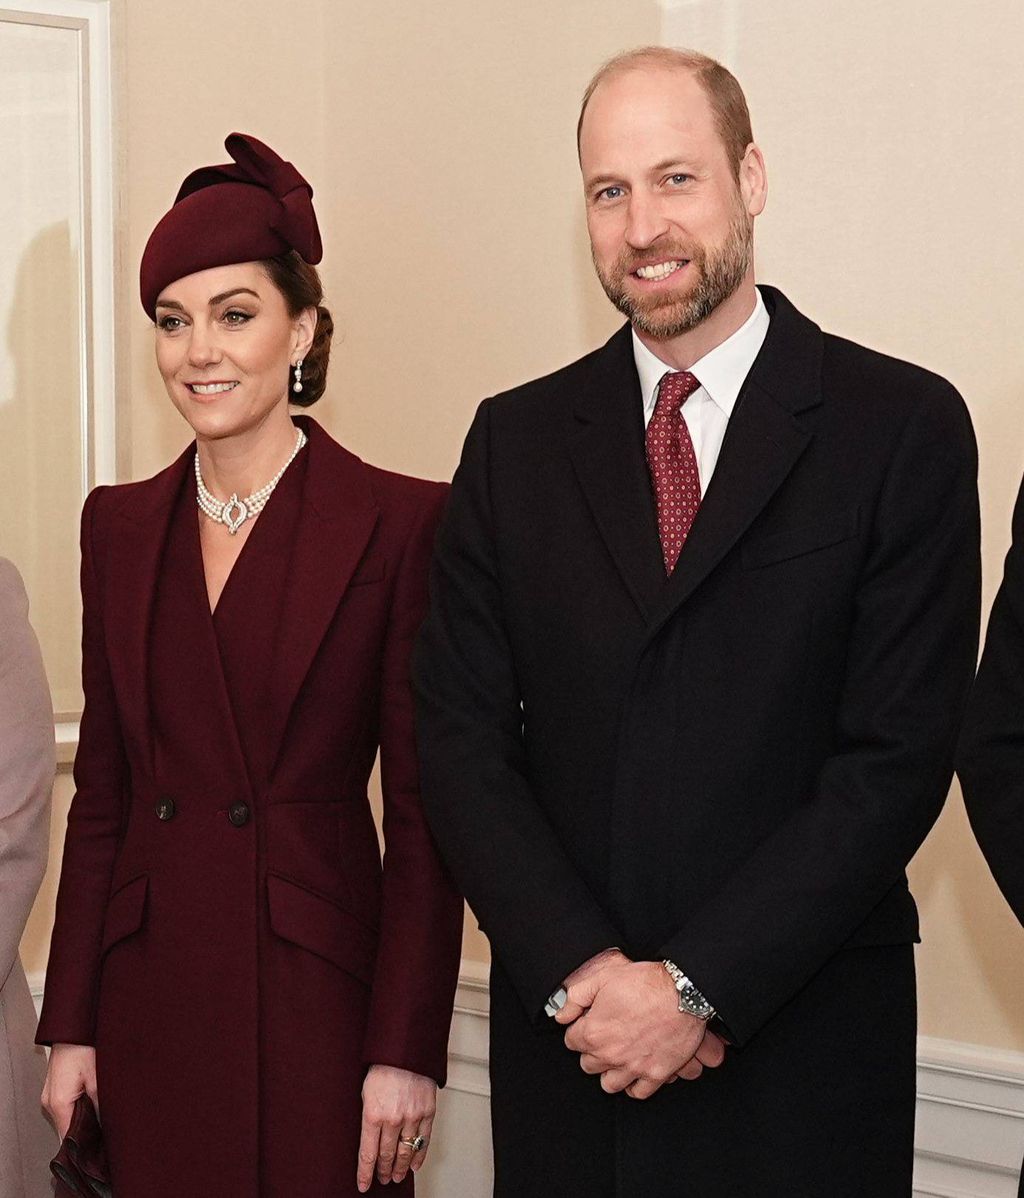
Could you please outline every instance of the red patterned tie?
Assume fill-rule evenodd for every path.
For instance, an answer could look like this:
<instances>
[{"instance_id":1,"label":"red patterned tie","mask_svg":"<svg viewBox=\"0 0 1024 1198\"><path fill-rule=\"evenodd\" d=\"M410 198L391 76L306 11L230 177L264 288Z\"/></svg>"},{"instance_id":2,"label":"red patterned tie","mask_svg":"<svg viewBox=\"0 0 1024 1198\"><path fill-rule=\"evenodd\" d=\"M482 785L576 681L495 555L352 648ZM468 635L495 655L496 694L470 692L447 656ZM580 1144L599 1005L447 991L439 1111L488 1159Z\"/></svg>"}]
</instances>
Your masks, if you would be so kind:
<instances>
[{"instance_id":1,"label":"red patterned tie","mask_svg":"<svg viewBox=\"0 0 1024 1198\"><path fill-rule=\"evenodd\" d=\"M671 576L701 502L701 489L694 447L686 424L682 417L681 408L686 398L700 387L700 381L690 372L665 373L661 380L656 407L646 431L646 455L656 497L658 523L666 574Z\"/></svg>"}]
</instances>

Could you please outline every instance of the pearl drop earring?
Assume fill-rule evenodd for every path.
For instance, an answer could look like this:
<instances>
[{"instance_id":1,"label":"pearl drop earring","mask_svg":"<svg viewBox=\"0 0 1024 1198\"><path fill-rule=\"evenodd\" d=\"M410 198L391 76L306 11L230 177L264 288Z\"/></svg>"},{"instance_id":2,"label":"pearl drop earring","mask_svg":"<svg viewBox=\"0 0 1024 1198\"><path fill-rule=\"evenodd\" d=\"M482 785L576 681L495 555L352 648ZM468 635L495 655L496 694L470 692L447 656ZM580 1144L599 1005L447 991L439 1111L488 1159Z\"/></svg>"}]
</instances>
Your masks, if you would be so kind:
<instances>
[{"instance_id":1,"label":"pearl drop earring","mask_svg":"<svg viewBox=\"0 0 1024 1198\"><path fill-rule=\"evenodd\" d=\"M302 371L303 359L300 358L295 364L294 369L294 380L292 388L293 392L297 393L301 393L303 389L302 382Z\"/></svg>"}]
</instances>

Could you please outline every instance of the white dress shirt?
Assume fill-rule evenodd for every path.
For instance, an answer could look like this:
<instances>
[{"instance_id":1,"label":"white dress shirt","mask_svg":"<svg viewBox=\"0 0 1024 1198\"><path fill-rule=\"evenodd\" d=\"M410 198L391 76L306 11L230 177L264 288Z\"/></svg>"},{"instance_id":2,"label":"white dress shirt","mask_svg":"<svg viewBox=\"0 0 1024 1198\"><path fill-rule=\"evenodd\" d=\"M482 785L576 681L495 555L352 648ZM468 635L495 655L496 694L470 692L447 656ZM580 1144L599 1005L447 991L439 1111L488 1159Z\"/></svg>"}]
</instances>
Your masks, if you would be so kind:
<instances>
[{"instance_id":1,"label":"white dress shirt","mask_svg":"<svg viewBox=\"0 0 1024 1198\"><path fill-rule=\"evenodd\" d=\"M683 402L681 411L694 446L702 495L706 492L716 465L729 421L741 388L766 337L770 318L760 292L756 290L755 308L744 324L728 338L696 362L689 370L702 385ZM633 329L633 349L644 405L645 427L653 416L660 382L664 374L676 369L663 362L644 344Z\"/></svg>"}]
</instances>

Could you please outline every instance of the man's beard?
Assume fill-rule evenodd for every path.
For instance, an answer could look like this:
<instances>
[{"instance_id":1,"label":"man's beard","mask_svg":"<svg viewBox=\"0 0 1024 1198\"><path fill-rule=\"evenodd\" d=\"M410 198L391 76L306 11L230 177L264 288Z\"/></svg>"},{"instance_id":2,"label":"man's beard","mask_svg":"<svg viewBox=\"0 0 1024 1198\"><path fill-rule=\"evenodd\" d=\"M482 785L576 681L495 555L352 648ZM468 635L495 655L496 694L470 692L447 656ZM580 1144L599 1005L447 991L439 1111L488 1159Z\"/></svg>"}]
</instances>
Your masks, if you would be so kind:
<instances>
[{"instance_id":1,"label":"man's beard","mask_svg":"<svg viewBox=\"0 0 1024 1198\"><path fill-rule=\"evenodd\" d=\"M690 253L675 253L676 247L669 245L657 249L660 261L689 260L688 270L696 271L696 281L683 293L667 291L647 296L629 294L623 285L625 278L651 258L650 251L642 256L631 250L622 253L609 273L605 273L594 256L595 268L608 298L639 332L658 339L670 339L691 331L705 321L713 311L738 289L749 269L752 255L752 222L745 216L733 218L723 246L712 250L704 246L695 246Z\"/></svg>"}]
</instances>

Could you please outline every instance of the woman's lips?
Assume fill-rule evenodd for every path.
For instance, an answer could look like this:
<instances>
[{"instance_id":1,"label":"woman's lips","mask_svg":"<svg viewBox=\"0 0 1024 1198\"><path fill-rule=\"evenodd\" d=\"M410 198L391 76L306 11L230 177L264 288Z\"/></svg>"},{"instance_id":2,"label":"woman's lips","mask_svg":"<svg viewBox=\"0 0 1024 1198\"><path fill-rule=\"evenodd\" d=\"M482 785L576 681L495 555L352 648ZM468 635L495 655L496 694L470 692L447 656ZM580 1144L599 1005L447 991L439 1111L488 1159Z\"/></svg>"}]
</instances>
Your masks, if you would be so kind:
<instances>
[{"instance_id":1,"label":"woman's lips","mask_svg":"<svg viewBox=\"0 0 1024 1198\"><path fill-rule=\"evenodd\" d=\"M214 382L201 384L197 383L185 383L186 387L192 394L200 396L209 396L222 394L231 391L238 385L237 381Z\"/></svg>"}]
</instances>

